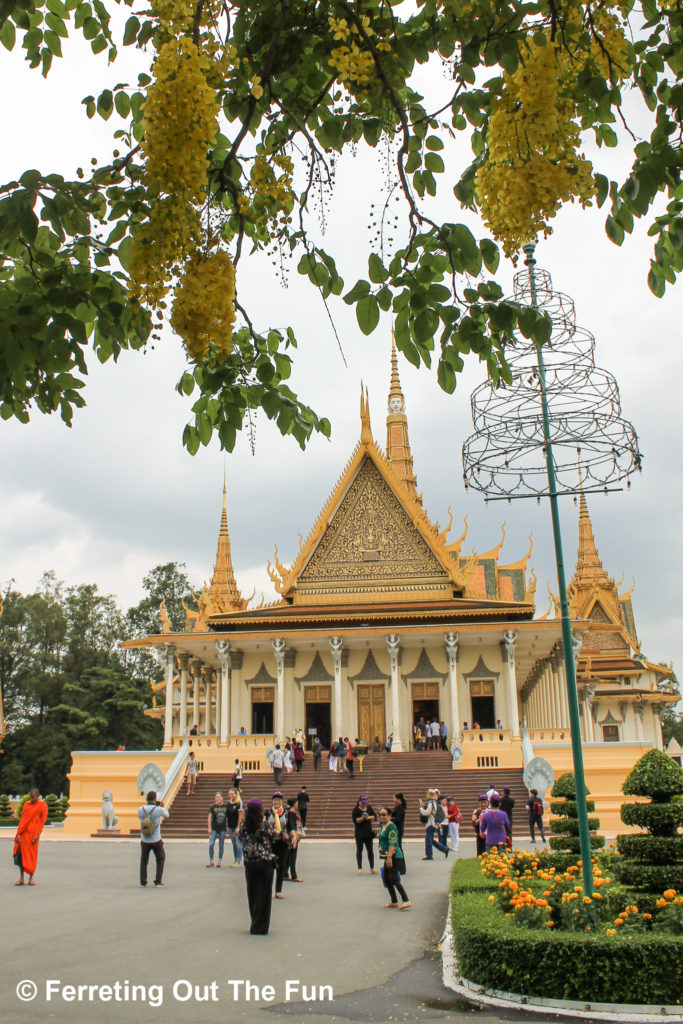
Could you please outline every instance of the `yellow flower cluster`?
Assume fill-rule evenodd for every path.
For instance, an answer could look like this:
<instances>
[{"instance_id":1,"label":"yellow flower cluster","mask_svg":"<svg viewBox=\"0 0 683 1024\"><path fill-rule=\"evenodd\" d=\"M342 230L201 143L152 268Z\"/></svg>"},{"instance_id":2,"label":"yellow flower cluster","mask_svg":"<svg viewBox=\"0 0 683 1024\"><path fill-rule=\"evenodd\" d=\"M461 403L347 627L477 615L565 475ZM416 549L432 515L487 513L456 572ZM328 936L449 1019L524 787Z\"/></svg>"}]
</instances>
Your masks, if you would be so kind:
<instances>
[{"instance_id":1,"label":"yellow flower cluster","mask_svg":"<svg viewBox=\"0 0 683 1024\"><path fill-rule=\"evenodd\" d=\"M483 217L495 237L501 241L506 255L513 258L524 243L531 241L541 232L546 236L551 233L548 223L564 202L576 199L584 206L589 205L594 191L591 163L578 153L580 129L574 118L575 106L571 93L568 68L553 45L541 45L533 39L529 44L524 60L513 74L504 74L504 92L496 104L489 122L487 157L476 178L476 193Z\"/></svg>"},{"instance_id":2,"label":"yellow flower cluster","mask_svg":"<svg viewBox=\"0 0 683 1024\"><path fill-rule=\"evenodd\" d=\"M189 356L195 363L201 363L206 357L213 343L219 356L226 358L232 350L232 336L235 319L235 270L228 254L222 250L207 254L196 251L188 262L176 288L171 317L171 326L183 340Z\"/></svg>"},{"instance_id":3,"label":"yellow flower cluster","mask_svg":"<svg viewBox=\"0 0 683 1024\"><path fill-rule=\"evenodd\" d=\"M177 194L189 202L200 202L203 198L207 181L207 152L215 138L217 130L218 101L215 92L207 83L206 76L210 66L209 58L199 52L191 39L185 37L165 43L153 65L154 82L150 85L145 103L143 121L144 136L141 146L146 159L145 176L148 186L158 193Z\"/></svg>"},{"instance_id":4,"label":"yellow flower cluster","mask_svg":"<svg viewBox=\"0 0 683 1024\"><path fill-rule=\"evenodd\" d=\"M130 290L133 296L151 308L165 309L163 301L167 293L170 280L184 260L195 250L201 239L201 226L198 212L180 197L172 195L157 200L152 207L148 220L135 236L131 249L129 266Z\"/></svg>"},{"instance_id":5,"label":"yellow flower cluster","mask_svg":"<svg viewBox=\"0 0 683 1024\"><path fill-rule=\"evenodd\" d=\"M264 228L269 222L275 227L280 223L286 222L294 200L292 189L293 163L289 157L283 154L267 156L262 153L255 158L250 175L250 185L253 197L253 202L246 195L240 195L237 200L238 210L243 216L259 227ZM282 172L278 176L277 169Z\"/></svg>"},{"instance_id":6,"label":"yellow flower cluster","mask_svg":"<svg viewBox=\"0 0 683 1024\"><path fill-rule=\"evenodd\" d=\"M328 63L337 73L341 81L348 85L354 83L361 86L367 85L372 81L374 69L374 59L371 53L361 48L352 36L360 34L358 28L354 23L350 27L345 19L329 18L329 24L334 40L340 41L344 44L332 50ZM374 32L370 25L370 20L368 16L361 16L361 23L365 36L373 36ZM381 49L390 49L389 45L385 43L379 43Z\"/></svg>"},{"instance_id":7,"label":"yellow flower cluster","mask_svg":"<svg viewBox=\"0 0 683 1024\"><path fill-rule=\"evenodd\" d=\"M590 15L592 35L589 54L604 78L610 78L615 82L620 82L627 77L631 70L633 59L626 33L626 21L619 9L621 4L614 4L618 11L608 10L605 7L589 4L588 11Z\"/></svg>"}]
</instances>

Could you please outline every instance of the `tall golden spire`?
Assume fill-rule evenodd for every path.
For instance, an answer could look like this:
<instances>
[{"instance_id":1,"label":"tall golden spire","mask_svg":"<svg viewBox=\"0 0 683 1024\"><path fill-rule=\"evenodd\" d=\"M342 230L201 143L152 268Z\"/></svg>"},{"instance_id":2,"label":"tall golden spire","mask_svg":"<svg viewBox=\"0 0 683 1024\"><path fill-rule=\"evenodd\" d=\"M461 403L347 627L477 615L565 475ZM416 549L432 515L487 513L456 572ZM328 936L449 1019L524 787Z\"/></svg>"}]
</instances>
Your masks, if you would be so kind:
<instances>
[{"instance_id":1,"label":"tall golden spire","mask_svg":"<svg viewBox=\"0 0 683 1024\"><path fill-rule=\"evenodd\" d=\"M401 388L398 374L397 353L394 332L392 328L391 376L388 402L386 455L389 462L412 496L421 504L422 498L417 492L417 483L413 468L413 461L408 434L408 428L404 397Z\"/></svg>"},{"instance_id":2,"label":"tall golden spire","mask_svg":"<svg viewBox=\"0 0 683 1024\"><path fill-rule=\"evenodd\" d=\"M231 549L227 522L226 485L224 473L223 498L216 557L213 574L208 591L209 614L216 613L224 613L243 610L247 604L237 587L231 557Z\"/></svg>"},{"instance_id":3,"label":"tall golden spire","mask_svg":"<svg viewBox=\"0 0 683 1024\"><path fill-rule=\"evenodd\" d=\"M570 585L574 588L602 586L613 587L613 582L604 568L598 553L583 488L581 487L579 501L579 533L577 559L574 575Z\"/></svg>"}]
</instances>

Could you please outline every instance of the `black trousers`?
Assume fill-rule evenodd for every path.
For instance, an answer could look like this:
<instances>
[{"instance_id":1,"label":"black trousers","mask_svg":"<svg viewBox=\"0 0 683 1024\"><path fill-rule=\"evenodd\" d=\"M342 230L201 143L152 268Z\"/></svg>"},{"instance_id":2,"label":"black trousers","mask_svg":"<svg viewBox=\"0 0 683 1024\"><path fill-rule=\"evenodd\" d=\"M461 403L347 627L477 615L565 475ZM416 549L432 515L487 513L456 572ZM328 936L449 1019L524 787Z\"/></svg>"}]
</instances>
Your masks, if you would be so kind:
<instances>
[{"instance_id":1,"label":"black trousers","mask_svg":"<svg viewBox=\"0 0 683 1024\"><path fill-rule=\"evenodd\" d=\"M384 869L384 873L383 877L390 896L391 902L396 904L397 900L397 891L404 903L409 902L409 898L404 888L399 879L399 873L397 869L393 864L389 869L385 862Z\"/></svg>"},{"instance_id":2,"label":"black trousers","mask_svg":"<svg viewBox=\"0 0 683 1024\"><path fill-rule=\"evenodd\" d=\"M268 934L271 914L274 867L273 861L244 861L244 867L248 902L251 921L250 934Z\"/></svg>"},{"instance_id":3,"label":"black trousers","mask_svg":"<svg viewBox=\"0 0 683 1024\"><path fill-rule=\"evenodd\" d=\"M297 879L297 867L296 869L298 850L298 843L296 847L290 846L288 850L285 873L285 877L293 879Z\"/></svg>"},{"instance_id":4,"label":"black trousers","mask_svg":"<svg viewBox=\"0 0 683 1024\"><path fill-rule=\"evenodd\" d=\"M147 885L148 863L151 851L155 853L156 864L155 884L161 883L164 869L165 857L164 845L162 839L155 842L141 842L140 875L140 885Z\"/></svg>"},{"instance_id":5,"label":"black trousers","mask_svg":"<svg viewBox=\"0 0 683 1024\"><path fill-rule=\"evenodd\" d=\"M531 840L535 842L535 827L538 827L540 836L543 842L545 841L543 822L542 816L530 816L529 820L529 824Z\"/></svg>"},{"instance_id":6,"label":"black trousers","mask_svg":"<svg viewBox=\"0 0 683 1024\"><path fill-rule=\"evenodd\" d=\"M302 827L305 828L306 826L307 814L308 808L306 804L299 809L299 814L301 819Z\"/></svg>"},{"instance_id":7,"label":"black trousers","mask_svg":"<svg viewBox=\"0 0 683 1024\"><path fill-rule=\"evenodd\" d=\"M363 848L365 848L370 869L374 869L374 860L373 841L372 837L364 838L356 836L355 838L356 846L356 855L358 870L362 870L362 858Z\"/></svg>"},{"instance_id":8,"label":"black trousers","mask_svg":"<svg viewBox=\"0 0 683 1024\"><path fill-rule=\"evenodd\" d=\"M290 848L288 844L282 843L278 843L274 850L275 856L276 884L275 882L276 893L281 893L285 876L288 869Z\"/></svg>"},{"instance_id":9,"label":"black trousers","mask_svg":"<svg viewBox=\"0 0 683 1024\"><path fill-rule=\"evenodd\" d=\"M346 759L346 768L348 773L350 777L354 778L354 763L353 759Z\"/></svg>"}]
</instances>

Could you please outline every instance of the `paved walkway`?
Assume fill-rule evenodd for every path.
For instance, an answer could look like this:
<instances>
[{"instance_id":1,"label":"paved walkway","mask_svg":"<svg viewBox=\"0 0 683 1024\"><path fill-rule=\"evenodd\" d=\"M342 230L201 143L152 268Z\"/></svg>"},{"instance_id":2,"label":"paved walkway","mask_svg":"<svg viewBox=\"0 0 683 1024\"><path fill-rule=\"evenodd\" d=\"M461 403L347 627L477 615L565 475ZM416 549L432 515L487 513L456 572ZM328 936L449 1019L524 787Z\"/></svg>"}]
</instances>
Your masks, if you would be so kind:
<instances>
[{"instance_id":1,"label":"paved walkway","mask_svg":"<svg viewBox=\"0 0 683 1024\"><path fill-rule=\"evenodd\" d=\"M43 1022L97 1024L126 1022L275 1024L303 1020L386 1022L478 1021L482 1024L531 1019L524 1015L493 1016L460 1003L442 985L438 941L444 925L449 869L453 862L436 853L434 863L422 863L422 845L408 842L406 886L415 908L410 912L384 911L385 894L377 875L357 875L352 842L303 843L297 866L305 884L285 883L285 900L274 902L270 936L250 937L243 870L205 870L206 848L202 842L168 841L164 889L138 887L138 842L42 840L36 888L12 887L18 873L11 863L10 839L0 840L0 888L2 892L2 956L0 960L0 1021L4 1024ZM35 999L22 1003L16 989L21 981L36 983ZM68 1000L78 986L111 986L107 1002L105 989ZM461 843L461 854L472 857L474 843ZM47 999L47 981L55 982L53 998ZM331 987L335 1001L325 998Z\"/></svg>"}]
</instances>

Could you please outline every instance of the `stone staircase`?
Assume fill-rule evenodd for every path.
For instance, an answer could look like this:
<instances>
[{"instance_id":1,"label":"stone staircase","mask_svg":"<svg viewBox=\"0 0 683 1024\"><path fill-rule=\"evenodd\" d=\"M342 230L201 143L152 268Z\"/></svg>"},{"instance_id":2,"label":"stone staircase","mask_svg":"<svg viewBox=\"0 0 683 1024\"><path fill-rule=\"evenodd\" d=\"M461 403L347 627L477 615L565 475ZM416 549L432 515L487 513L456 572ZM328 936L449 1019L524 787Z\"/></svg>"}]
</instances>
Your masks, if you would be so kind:
<instances>
[{"instance_id":1,"label":"stone staircase","mask_svg":"<svg viewBox=\"0 0 683 1024\"><path fill-rule=\"evenodd\" d=\"M307 829L308 838L353 838L351 813L360 793L366 793L375 810L382 804L392 805L394 792L402 792L407 802L405 835L409 837L424 836L424 826L419 820L419 799L425 795L428 788L438 788L442 795L454 796L463 815L462 835L466 838L474 837L469 820L479 792L487 790L492 782L500 792L508 784L516 803L513 825L515 835L527 835L527 814L524 809L527 793L522 780L522 770L492 769L452 770L450 753L439 752L371 753L364 758L362 774L356 761L354 778L329 772L326 755L321 759L319 772L314 772L312 756L308 752L301 772L283 773L280 789L286 798L297 794L301 785L305 785L310 795ZM162 825L165 838L206 838L208 810L218 790L226 797L231 784L229 774L204 773L199 775L195 793L189 798L183 785L169 808L171 817ZM273 776L269 774L247 774L242 781L241 794L244 801L257 796L267 807L275 787Z\"/></svg>"}]
</instances>

